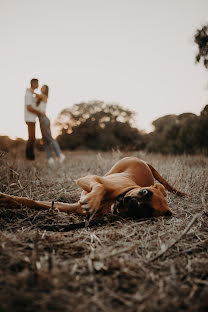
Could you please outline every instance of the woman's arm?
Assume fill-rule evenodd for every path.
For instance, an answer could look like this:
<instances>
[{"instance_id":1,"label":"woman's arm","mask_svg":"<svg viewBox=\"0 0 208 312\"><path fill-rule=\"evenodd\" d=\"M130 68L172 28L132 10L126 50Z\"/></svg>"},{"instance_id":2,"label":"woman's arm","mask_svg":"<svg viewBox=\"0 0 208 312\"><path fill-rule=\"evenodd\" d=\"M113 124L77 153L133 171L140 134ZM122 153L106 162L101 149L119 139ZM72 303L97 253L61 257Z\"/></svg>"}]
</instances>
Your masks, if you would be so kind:
<instances>
[{"instance_id":1,"label":"woman's arm","mask_svg":"<svg viewBox=\"0 0 208 312\"><path fill-rule=\"evenodd\" d=\"M42 100L43 99L43 95L42 94L34 93L36 98L36 103L37 101L38 100Z\"/></svg>"},{"instance_id":2,"label":"woman's arm","mask_svg":"<svg viewBox=\"0 0 208 312\"><path fill-rule=\"evenodd\" d=\"M40 103L43 99L43 95L41 94L34 93L36 98L36 106L39 106Z\"/></svg>"}]
</instances>

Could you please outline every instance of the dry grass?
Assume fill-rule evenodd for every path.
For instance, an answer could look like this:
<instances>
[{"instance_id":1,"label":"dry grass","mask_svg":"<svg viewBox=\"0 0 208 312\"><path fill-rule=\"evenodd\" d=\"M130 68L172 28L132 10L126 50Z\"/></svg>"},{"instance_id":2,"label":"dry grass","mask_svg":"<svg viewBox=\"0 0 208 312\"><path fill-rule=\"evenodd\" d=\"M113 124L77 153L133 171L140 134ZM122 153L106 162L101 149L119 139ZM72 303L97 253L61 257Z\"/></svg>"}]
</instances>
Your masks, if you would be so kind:
<instances>
[{"instance_id":1,"label":"dry grass","mask_svg":"<svg viewBox=\"0 0 208 312\"><path fill-rule=\"evenodd\" d=\"M32 211L26 208L20 209L12 209L0 206L1 229L0 236L0 311L96 311L194 311L206 312L208 308L208 214L205 210L208 192L208 159L201 156L166 157L159 155L146 155L142 153L127 153L115 152L111 153L75 152L67 154L67 159L64 165L57 165L53 170L47 166L44 153L38 153L36 162L26 162L22 159L23 151L0 154L0 191L41 200L49 200L73 202L79 198L80 190L73 180L90 173L102 175L119 159L127 155L135 155L151 163L172 184L177 188L194 196L183 199L168 193L168 204L176 214L170 218L163 217L144 220L119 219L90 228L85 228L63 233L43 230L44 226L56 224L68 224L84 221L81 217L53 211ZM196 219L188 231L187 226L196 215Z\"/></svg>"}]
</instances>

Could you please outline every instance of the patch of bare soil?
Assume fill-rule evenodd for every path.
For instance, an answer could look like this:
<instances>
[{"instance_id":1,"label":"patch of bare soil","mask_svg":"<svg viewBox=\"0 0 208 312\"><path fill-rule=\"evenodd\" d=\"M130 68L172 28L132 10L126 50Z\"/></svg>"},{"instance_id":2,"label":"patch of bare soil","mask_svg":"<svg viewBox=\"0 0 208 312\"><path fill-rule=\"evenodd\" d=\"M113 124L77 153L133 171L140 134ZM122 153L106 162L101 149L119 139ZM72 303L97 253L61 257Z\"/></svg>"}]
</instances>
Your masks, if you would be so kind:
<instances>
[{"instance_id":1,"label":"patch of bare soil","mask_svg":"<svg viewBox=\"0 0 208 312\"><path fill-rule=\"evenodd\" d=\"M201 156L170 156L152 155L138 152L128 153L114 152L110 153L78 152L66 153L66 161L53 167L48 166L43 152L37 154L37 160L30 162L23 160L24 151L14 151L8 154L1 153L0 162L0 192L42 200L73 202L79 199L81 189L75 184L76 179L90 173L102 175L120 158L131 155L137 156L149 162L176 188L193 196L185 198L180 198L172 194L168 194L168 203L175 214L171 217L162 217L143 220L124 219L117 217L107 216L88 227L69 229L70 224L85 224L86 219L52 210L46 211L34 211L25 207L14 209L1 204L0 209L0 312L16 311L62 311L91 312L106 311L142 311L146 312L155 311L184 311L203 312L208 311L208 218L207 208L208 188L208 159Z\"/></svg>"}]
</instances>

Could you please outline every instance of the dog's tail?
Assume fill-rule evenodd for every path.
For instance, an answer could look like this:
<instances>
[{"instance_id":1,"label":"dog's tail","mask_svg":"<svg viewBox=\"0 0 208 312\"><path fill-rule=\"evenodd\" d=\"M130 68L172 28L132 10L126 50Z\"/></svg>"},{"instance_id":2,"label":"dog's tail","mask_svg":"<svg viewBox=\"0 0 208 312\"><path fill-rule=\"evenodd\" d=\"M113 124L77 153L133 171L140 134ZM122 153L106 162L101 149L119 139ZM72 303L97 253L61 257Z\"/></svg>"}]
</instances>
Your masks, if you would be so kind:
<instances>
[{"instance_id":1,"label":"dog's tail","mask_svg":"<svg viewBox=\"0 0 208 312\"><path fill-rule=\"evenodd\" d=\"M188 196L188 194L184 193L180 191L179 191L173 187L161 176L160 175L158 172L152 165L148 164L149 168L150 168L155 179L161 183L167 190L173 193L174 193L179 196Z\"/></svg>"}]
</instances>

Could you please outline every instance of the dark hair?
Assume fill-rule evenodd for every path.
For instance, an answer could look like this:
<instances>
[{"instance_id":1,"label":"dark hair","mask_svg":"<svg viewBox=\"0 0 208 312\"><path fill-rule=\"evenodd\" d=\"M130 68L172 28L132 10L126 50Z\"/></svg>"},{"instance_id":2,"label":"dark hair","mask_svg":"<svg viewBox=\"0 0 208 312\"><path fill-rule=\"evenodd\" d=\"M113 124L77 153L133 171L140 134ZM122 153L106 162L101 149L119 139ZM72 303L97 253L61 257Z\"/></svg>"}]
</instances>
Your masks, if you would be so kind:
<instances>
[{"instance_id":1,"label":"dark hair","mask_svg":"<svg viewBox=\"0 0 208 312\"><path fill-rule=\"evenodd\" d=\"M36 82L38 82L38 79L34 78L32 79L31 80L31 86Z\"/></svg>"}]
</instances>

